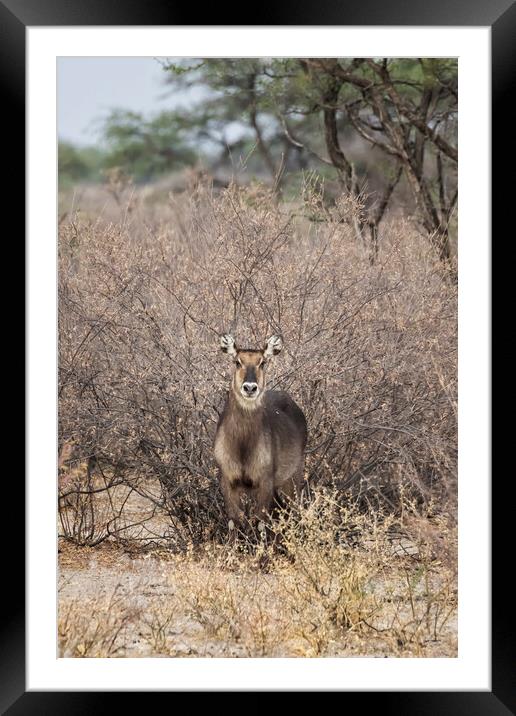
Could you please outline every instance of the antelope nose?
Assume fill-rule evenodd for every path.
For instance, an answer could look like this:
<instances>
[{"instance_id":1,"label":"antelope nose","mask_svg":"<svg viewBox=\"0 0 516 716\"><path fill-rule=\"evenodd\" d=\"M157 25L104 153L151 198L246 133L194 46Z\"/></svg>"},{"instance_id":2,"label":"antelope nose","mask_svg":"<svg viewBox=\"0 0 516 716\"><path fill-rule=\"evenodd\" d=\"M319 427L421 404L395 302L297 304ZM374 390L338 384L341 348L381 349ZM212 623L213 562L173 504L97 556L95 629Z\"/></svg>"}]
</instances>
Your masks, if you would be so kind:
<instances>
[{"instance_id":1,"label":"antelope nose","mask_svg":"<svg viewBox=\"0 0 516 716\"><path fill-rule=\"evenodd\" d=\"M257 391L258 387L257 383L251 382L244 382L242 386L244 391L246 395L250 396L254 395Z\"/></svg>"}]
</instances>

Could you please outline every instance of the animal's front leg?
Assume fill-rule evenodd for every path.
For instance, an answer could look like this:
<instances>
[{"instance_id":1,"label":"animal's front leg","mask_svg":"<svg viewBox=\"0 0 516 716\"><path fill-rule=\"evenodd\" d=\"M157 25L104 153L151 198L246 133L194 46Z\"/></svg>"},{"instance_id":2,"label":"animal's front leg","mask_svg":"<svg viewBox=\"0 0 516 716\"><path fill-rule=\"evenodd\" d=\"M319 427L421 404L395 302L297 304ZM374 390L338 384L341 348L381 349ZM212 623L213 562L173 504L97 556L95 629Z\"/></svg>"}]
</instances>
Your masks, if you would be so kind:
<instances>
[{"instance_id":1,"label":"animal's front leg","mask_svg":"<svg viewBox=\"0 0 516 716\"><path fill-rule=\"evenodd\" d=\"M237 528L242 527L245 515L241 503L241 491L239 487L233 485L227 478L223 478L221 482L221 487L225 503L226 512L229 519L228 526L231 531L235 531Z\"/></svg>"},{"instance_id":2,"label":"animal's front leg","mask_svg":"<svg viewBox=\"0 0 516 716\"><path fill-rule=\"evenodd\" d=\"M269 517L274 495L272 480L271 481L265 480L261 480L257 488L256 501L256 512L255 514L258 521L258 529L262 532L266 532L266 523Z\"/></svg>"}]
</instances>

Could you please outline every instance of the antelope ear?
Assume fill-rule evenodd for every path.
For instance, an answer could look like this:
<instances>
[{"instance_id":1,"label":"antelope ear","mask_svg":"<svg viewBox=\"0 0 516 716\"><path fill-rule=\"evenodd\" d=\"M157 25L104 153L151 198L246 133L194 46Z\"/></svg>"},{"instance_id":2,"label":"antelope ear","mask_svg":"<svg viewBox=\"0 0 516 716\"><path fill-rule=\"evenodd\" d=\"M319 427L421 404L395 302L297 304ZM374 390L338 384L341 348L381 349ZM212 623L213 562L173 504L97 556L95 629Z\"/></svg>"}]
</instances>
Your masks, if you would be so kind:
<instances>
[{"instance_id":1,"label":"antelope ear","mask_svg":"<svg viewBox=\"0 0 516 716\"><path fill-rule=\"evenodd\" d=\"M279 335L273 335L267 340L266 345L264 351L264 357L269 358L280 353L283 347L283 338Z\"/></svg>"},{"instance_id":2,"label":"antelope ear","mask_svg":"<svg viewBox=\"0 0 516 716\"><path fill-rule=\"evenodd\" d=\"M229 355L229 356L234 357L237 355L237 351L236 347L235 340L232 335L228 334L223 334L220 338L219 342L221 350Z\"/></svg>"}]
</instances>

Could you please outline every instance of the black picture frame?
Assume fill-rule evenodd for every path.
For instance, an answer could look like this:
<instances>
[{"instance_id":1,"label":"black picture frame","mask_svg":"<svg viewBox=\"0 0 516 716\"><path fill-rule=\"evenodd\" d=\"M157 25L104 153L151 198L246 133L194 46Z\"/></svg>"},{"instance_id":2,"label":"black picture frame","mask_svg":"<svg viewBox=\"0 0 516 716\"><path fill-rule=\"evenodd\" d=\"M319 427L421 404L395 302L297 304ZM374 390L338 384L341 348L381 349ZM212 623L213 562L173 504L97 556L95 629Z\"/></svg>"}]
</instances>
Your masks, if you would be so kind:
<instances>
[{"instance_id":1,"label":"black picture frame","mask_svg":"<svg viewBox=\"0 0 516 716\"><path fill-rule=\"evenodd\" d=\"M508 127L509 110L516 77L516 4L510 0L459 0L410 0L367 0L339 5L333 0L285 2L260 8L269 25L490 26L492 35L492 197L493 235L498 222L512 203L512 182L504 180L504 170L514 144L514 126ZM175 3L149 0L5 0L0 0L0 71L6 136L14 157L9 162L8 204L20 222L16 234L21 233L25 211L25 56L26 28L38 26L167 25L196 25L200 10ZM342 704L350 708L352 699L361 708L380 708L382 713L483 716L516 713L516 666L510 590L505 589L507 571L504 526L511 523L512 504L497 483L493 482L492 496L496 514L493 524L492 561L493 579L492 612L492 691L404 692L346 692ZM1 592L4 602L0 648L0 711L9 715L105 713L120 710L123 693L25 691L25 604L24 543L19 534L5 551L5 575L10 575ZM234 13L225 13L230 22L221 21L220 9L202 9L203 26L252 24L241 20L234 22ZM10 505L25 505L25 491L22 479L10 481L8 497ZM125 692L135 707L148 692ZM171 706L171 694L164 694Z\"/></svg>"}]
</instances>

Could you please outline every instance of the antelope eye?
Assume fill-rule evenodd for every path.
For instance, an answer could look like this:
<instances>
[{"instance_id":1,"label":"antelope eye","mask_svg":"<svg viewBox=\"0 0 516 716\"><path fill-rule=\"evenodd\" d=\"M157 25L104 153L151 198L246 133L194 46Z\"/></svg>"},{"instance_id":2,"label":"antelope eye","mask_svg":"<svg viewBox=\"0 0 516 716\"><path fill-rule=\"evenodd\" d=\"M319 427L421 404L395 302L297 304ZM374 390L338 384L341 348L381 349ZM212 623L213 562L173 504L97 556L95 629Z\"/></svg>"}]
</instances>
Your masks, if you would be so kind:
<instances>
[{"instance_id":1,"label":"antelope eye","mask_svg":"<svg viewBox=\"0 0 516 716\"><path fill-rule=\"evenodd\" d=\"M243 368L243 365L241 361L237 357L236 362L235 360L237 366L241 368L242 366Z\"/></svg>"},{"instance_id":2,"label":"antelope eye","mask_svg":"<svg viewBox=\"0 0 516 716\"><path fill-rule=\"evenodd\" d=\"M266 361L264 360L263 359L259 366L260 368L265 369L266 365Z\"/></svg>"}]
</instances>

